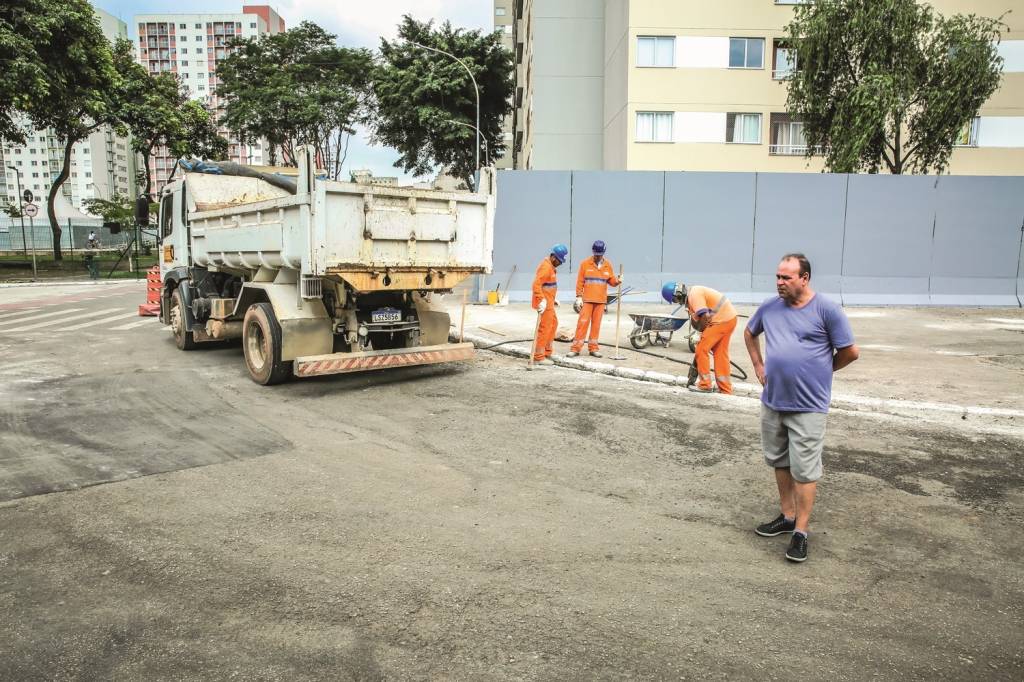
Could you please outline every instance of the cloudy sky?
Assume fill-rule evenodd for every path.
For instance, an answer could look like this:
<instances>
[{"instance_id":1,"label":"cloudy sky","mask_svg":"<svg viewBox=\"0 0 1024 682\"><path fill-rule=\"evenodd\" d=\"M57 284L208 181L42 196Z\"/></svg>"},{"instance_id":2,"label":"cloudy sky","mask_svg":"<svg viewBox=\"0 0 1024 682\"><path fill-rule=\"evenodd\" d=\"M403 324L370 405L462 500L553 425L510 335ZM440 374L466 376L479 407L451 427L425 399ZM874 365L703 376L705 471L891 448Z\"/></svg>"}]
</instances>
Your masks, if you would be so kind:
<instances>
[{"instance_id":1,"label":"cloudy sky","mask_svg":"<svg viewBox=\"0 0 1024 682\"><path fill-rule=\"evenodd\" d=\"M409 14L419 20L451 21L454 26L474 29L493 30L493 3L489 0L284 0L278 2L261 3L257 0L239 0L232 2L221 0L92 0L95 5L129 24L129 36L133 34L133 17L138 14L163 13L195 13L240 12L243 4L270 4L283 18L289 28L305 20L313 21L337 36L339 44L352 47L378 48L381 37L394 38L398 24L404 14ZM345 171L356 168L368 168L378 175L397 175L406 180L412 179L393 166L398 154L389 148L371 146L365 135L356 135L350 145Z\"/></svg>"}]
</instances>

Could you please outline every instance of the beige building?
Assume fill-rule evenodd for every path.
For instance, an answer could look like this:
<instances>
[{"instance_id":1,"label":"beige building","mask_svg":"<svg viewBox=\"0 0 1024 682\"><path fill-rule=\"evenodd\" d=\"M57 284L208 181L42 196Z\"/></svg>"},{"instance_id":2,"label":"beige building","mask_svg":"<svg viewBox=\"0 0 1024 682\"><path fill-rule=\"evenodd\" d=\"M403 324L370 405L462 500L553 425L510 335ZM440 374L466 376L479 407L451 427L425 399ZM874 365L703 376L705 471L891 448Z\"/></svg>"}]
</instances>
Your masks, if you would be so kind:
<instances>
[{"instance_id":1,"label":"beige building","mask_svg":"<svg viewBox=\"0 0 1024 682\"><path fill-rule=\"evenodd\" d=\"M733 171L821 171L822 162L805 160L802 126L785 113L786 76L796 65L784 42L784 28L800 0L736 0L714 3L678 2L652 0L495 0L495 26L509 33L516 58L516 107L507 131L513 143L504 163L524 169L682 170ZM1019 174L1024 172L1024 12L1006 13L1021 0L930 0L941 14L968 13L1002 16L1009 26L998 49L1005 60L1002 86L984 106L951 158L950 174Z\"/></svg>"}]
</instances>

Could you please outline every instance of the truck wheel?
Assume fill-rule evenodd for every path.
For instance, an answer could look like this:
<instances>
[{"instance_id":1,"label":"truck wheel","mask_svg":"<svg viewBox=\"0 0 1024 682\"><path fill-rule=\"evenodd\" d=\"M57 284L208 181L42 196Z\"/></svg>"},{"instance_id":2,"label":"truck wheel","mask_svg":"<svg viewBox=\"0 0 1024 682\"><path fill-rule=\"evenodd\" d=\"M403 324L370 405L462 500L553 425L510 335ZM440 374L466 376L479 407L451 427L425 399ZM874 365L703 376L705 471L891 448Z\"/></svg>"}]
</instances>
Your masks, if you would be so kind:
<instances>
[{"instance_id":1,"label":"truck wheel","mask_svg":"<svg viewBox=\"0 0 1024 682\"><path fill-rule=\"evenodd\" d=\"M282 332L279 324L269 303L256 303L249 307L244 317L242 342L245 359L251 378L257 383L264 385L278 384L291 377L293 362L281 360L282 342Z\"/></svg>"},{"instance_id":2,"label":"truck wheel","mask_svg":"<svg viewBox=\"0 0 1024 682\"><path fill-rule=\"evenodd\" d=\"M176 288L172 294L169 318L169 322L177 348L181 350L188 351L194 350L197 346L192 332L187 329L187 322L183 300L180 289Z\"/></svg>"}]
</instances>

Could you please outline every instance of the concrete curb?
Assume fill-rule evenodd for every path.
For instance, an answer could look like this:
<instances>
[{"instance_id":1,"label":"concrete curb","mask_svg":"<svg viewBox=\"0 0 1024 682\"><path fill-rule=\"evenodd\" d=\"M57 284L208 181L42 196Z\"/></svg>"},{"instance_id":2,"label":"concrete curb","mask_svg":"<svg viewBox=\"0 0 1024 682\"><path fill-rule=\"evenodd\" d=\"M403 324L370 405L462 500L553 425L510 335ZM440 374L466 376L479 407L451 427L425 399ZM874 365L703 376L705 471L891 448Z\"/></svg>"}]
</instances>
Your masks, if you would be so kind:
<instances>
[{"instance_id":1,"label":"concrete curb","mask_svg":"<svg viewBox=\"0 0 1024 682\"><path fill-rule=\"evenodd\" d=\"M1024 411L1020 410L967 405L876 398L852 395L833 395L830 408L848 411L878 413L909 418L927 418L950 423L950 416L960 416L960 423L970 417L979 422L1021 428L1024 437ZM687 376L629 367L618 366L608 363L586 360L581 357L570 358L562 356L552 356L555 366L624 378L683 388L687 383ZM487 349L505 355L527 359L530 353L529 347L510 343ZM733 396L759 400L761 393L759 385L735 381ZM489 347L501 341L466 332L463 338L479 349ZM458 341L458 334L450 333L450 340Z\"/></svg>"},{"instance_id":2,"label":"concrete curb","mask_svg":"<svg viewBox=\"0 0 1024 682\"><path fill-rule=\"evenodd\" d=\"M70 279L46 280L31 282L14 282L0 283L0 289L5 288L34 287L87 285L92 286L111 286L121 284L131 284L137 282L146 282L146 278L142 277L137 280L133 278L129 278L110 280L94 280L86 279L82 280Z\"/></svg>"}]
</instances>

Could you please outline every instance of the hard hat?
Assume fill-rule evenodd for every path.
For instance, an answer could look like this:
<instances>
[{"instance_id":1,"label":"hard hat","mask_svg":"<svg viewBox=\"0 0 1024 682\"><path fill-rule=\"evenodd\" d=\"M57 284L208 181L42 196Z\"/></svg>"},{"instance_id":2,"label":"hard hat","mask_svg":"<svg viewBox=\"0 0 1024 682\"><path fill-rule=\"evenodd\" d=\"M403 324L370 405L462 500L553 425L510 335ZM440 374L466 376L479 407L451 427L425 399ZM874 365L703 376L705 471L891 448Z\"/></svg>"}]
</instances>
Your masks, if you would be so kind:
<instances>
[{"instance_id":1,"label":"hard hat","mask_svg":"<svg viewBox=\"0 0 1024 682\"><path fill-rule=\"evenodd\" d=\"M559 243L554 245L551 250L551 255L555 256L559 263L564 263L567 258L568 252L568 248L563 244Z\"/></svg>"},{"instance_id":2,"label":"hard hat","mask_svg":"<svg viewBox=\"0 0 1024 682\"><path fill-rule=\"evenodd\" d=\"M681 304L686 303L687 291L685 284L671 281L664 284L662 288L662 297L667 302Z\"/></svg>"},{"instance_id":3,"label":"hard hat","mask_svg":"<svg viewBox=\"0 0 1024 682\"><path fill-rule=\"evenodd\" d=\"M605 243L601 240L596 240L593 244L592 249L592 253L602 255L606 252L606 247Z\"/></svg>"}]
</instances>

